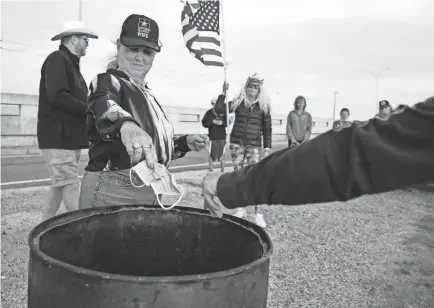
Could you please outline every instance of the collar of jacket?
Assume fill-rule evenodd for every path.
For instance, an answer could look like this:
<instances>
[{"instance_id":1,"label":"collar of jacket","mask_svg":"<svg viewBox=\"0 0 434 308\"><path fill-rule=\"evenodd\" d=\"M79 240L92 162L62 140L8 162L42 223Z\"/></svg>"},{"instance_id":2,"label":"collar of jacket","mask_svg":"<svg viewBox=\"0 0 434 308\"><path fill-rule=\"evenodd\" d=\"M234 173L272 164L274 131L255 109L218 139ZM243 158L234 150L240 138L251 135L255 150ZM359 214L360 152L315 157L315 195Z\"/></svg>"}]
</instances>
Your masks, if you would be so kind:
<instances>
[{"instance_id":1,"label":"collar of jacket","mask_svg":"<svg viewBox=\"0 0 434 308\"><path fill-rule=\"evenodd\" d=\"M126 79L129 81L131 81L131 78L123 71L116 69L109 69L108 68L107 73L114 75L114 76ZM144 87L147 89L151 90L148 85L148 82L146 81L144 81Z\"/></svg>"},{"instance_id":2,"label":"collar of jacket","mask_svg":"<svg viewBox=\"0 0 434 308\"><path fill-rule=\"evenodd\" d=\"M59 46L59 50L65 54L70 58L74 65L78 66L79 68L80 61L80 57L79 57L71 52L67 47L62 44Z\"/></svg>"}]
</instances>

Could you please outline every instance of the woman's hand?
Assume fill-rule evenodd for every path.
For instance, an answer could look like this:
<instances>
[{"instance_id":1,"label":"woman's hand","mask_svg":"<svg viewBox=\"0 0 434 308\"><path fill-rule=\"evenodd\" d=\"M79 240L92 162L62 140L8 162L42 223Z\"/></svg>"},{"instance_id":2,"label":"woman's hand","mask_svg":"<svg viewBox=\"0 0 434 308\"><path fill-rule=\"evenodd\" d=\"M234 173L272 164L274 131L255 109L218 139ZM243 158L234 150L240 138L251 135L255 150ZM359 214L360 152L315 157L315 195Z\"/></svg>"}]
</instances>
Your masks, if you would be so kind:
<instances>
[{"instance_id":1,"label":"woman's hand","mask_svg":"<svg viewBox=\"0 0 434 308\"><path fill-rule=\"evenodd\" d=\"M229 84L225 82L223 84L223 94L225 95L227 91L229 88Z\"/></svg>"},{"instance_id":2,"label":"woman's hand","mask_svg":"<svg viewBox=\"0 0 434 308\"><path fill-rule=\"evenodd\" d=\"M156 152L153 143L152 138L142 129L138 125L130 121L128 121L123 123L120 130L121 136L121 140L131 158L131 167L135 165L145 158L148 168L153 169L154 167L154 162L158 161Z\"/></svg>"},{"instance_id":3,"label":"woman's hand","mask_svg":"<svg viewBox=\"0 0 434 308\"><path fill-rule=\"evenodd\" d=\"M298 146L299 144L296 140L292 140L294 141L291 141L291 146L290 147L292 148Z\"/></svg>"},{"instance_id":4,"label":"woman's hand","mask_svg":"<svg viewBox=\"0 0 434 308\"><path fill-rule=\"evenodd\" d=\"M187 135L187 139L186 137L187 144L190 150L196 151L200 151L206 148L209 144L209 138L207 135L201 134L194 134L192 135Z\"/></svg>"}]
</instances>

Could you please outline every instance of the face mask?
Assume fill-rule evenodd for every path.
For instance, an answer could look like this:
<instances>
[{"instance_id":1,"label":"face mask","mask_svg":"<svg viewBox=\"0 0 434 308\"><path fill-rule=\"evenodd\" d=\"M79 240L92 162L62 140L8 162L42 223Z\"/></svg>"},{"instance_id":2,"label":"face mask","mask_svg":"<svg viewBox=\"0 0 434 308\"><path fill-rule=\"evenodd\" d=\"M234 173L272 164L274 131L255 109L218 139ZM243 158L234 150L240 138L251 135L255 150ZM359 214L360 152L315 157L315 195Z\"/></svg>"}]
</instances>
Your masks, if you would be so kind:
<instances>
[{"instance_id":1,"label":"face mask","mask_svg":"<svg viewBox=\"0 0 434 308\"><path fill-rule=\"evenodd\" d=\"M184 192L183 188L177 185L174 177L168 170L165 166L154 162L154 169L149 169L146 164L146 161L142 161L130 169L130 178L131 184L135 187L140 188L146 186L151 186L153 190L156 195L158 204L165 210L169 210L175 207L181 200L183 196ZM165 195L171 195L169 196L179 195L178 200L172 205L166 208L161 202L159 196L160 194ZM141 185L135 185L133 182L133 178L132 171L134 171L142 181L145 184Z\"/></svg>"}]
</instances>

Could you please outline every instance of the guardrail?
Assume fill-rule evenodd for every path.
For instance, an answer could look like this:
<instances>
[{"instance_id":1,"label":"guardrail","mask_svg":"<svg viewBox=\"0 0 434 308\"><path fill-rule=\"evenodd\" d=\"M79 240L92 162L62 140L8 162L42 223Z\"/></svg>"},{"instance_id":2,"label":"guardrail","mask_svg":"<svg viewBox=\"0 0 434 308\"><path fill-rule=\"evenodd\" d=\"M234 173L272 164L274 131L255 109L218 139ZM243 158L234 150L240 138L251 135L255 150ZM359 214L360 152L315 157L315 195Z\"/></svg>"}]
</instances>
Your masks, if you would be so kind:
<instances>
[{"instance_id":1,"label":"guardrail","mask_svg":"<svg viewBox=\"0 0 434 308\"><path fill-rule=\"evenodd\" d=\"M27 149L37 148L36 132L38 105L38 95L3 93L1 95L1 142L2 152L19 149L25 153ZM207 129L202 126L201 120L208 108L202 108L171 106L163 106L174 127L176 134L203 133L207 133ZM272 114L273 134L273 140L284 140L286 132L286 114ZM331 121L324 119L314 118L313 123L313 134L318 134L331 129Z\"/></svg>"}]
</instances>

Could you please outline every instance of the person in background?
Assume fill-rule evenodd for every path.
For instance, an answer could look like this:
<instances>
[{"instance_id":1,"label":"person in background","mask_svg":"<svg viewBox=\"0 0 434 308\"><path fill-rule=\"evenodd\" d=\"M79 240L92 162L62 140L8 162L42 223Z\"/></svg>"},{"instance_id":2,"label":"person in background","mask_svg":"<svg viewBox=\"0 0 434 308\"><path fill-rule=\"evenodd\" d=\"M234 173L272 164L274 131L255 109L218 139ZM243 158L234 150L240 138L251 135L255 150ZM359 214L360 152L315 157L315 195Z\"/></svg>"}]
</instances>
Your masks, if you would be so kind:
<instances>
[{"instance_id":1,"label":"person in background","mask_svg":"<svg viewBox=\"0 0 434 308\"><path fill-rule=\"evenodd\" d=\"M238 170L244 167L245 163L249 165L259 162L261 158L261 149L263 144L264 150L264 156L268 156L271 148L272 134L271 111L270 100L263 86L264 79L257 74L253 74L247 78L244 86L233 100L229 102L229 112L235 112L235 118L230 137L230 147L234 170ZM214 110L218 113L222 113L226 112L225 95L228 86L226 83L223 88L223 94L219 96ZM255 223L262 227L266 227L266 223L258 205L255 208ZM236 210L234 215L241 218L245 216L247 212L243 207ZM244 194L240 190L238 194Z\"/></svg>"},{"instance_id":2,"label":"person in background","mask_svg":"<svg viewBox=\"0 0 434 308\"><path fill-rule=\"evenodd\" d=\"M213 163L219 160L220 164L221 172L224 172L224 151L226 143L226 133L227 121L226 112L221 114L216 113L214 109L215 105L217 101L218 97L214 97L211 101L213 108L209 109L205 114L202 120L202 125L208 129L210 141L210 154L208 162L209 164L209 171L213 172Z\"/></svg>"},{"instance_id":3,"label":"person in background","mask_svg":"<svg viewBox=\"0 0 434 308\"><path fill-rule=\"evenodd\" d=\"M349 109L345 108L342 108L340 112L340 120L337 120L333 122L333 129L340 129L342 128L351 126L352 123L349 121L348 120L350 114Z\"/></svg>"},{"instance_id":4,"label":"person in background","mask_svg":"<svg viewBox=\"0 0 434 308\"><path fill-rule=\"evenodd\" d=\"M375 118L380 119L387 119L391 113L392 112L392 108L390 104L387 100L383 100L379 102L379 112L375 117Z\"/></svg>"},{"instance_id":5,"label":"person in background","mask_svg":"<svg viewBox=\"0 0 434 308\"><path fill-rule=\"evenodd\" d=\"M387 120L371 119L364 125L353 125L349 128L335 131L331 130L320 135L303 146L292 149L287 148L273 153L258 163L230 173L220 174L208 174L203 181L203 193L209 210L215 215L221 213L220 206L212 199L217 196L222 204L228 209L249 206L257 204L298 205L350 200L365 195L385 192L418 184L434 183L434 96L412 107L401 106L393 112Z\"/></svg>"},{"instance_id":6,"label":"person in background","mask_svg":"<svg viewBox=\"0 0 434 308\"><path fill-rule=\"evenodd\" d=\"M62 32L53 37L52 41L60 41L59 49L51 53L42 64L39 92L39 99L37 127L37 133L38 145L41 150L47 166L51 180L51 186L48 192L46 205L42 215L42 221L56 215L62 201L67 211L72 211L78 209L79 184L77 165L80 158L81 150L90 147L86 135L86 116L88 87L80 71L80 60L86 53L90 38L97 39L97 34L93 31L84 27L83 22L64 22Z\"/></svg>"},{"instance_id":7,"label":"person in background","mask_svg":"<svg viewBox=\"0 0 434 308\"><path fill-rule=\"evenodd\" d=\"M298 96L294 102L294 109L288 114L287 121L287 127L286 131L288 140L288 147L293 147L297 146L302 143L309 140L311 136L312 126L312 118L309 112L306 111L307 104L306 103L306 99L302 96Z\"/></svg>"},{"instance_id":8,"label":"person in background","mask_svg":"<svg viewBox=\"0 0 434 308\"><path fill-rule=\"evenodd\" d=\"M132 181L136 182L136 186L144 184L138 178L130 179L130 168L144 160L148 169L154 169L155 162L167 167L172 160L182 157L191 150L198 151L205 149L209 141L208 136L199 134L187 135L175 138L173 126L153 94L145 78L152 67L155 57L162 47L159 37L159 27L155 20L143 15L132 14L124 21L117 44L117 53L106 72L97 75L91 83L87 117L88 138L90 142L89 161L83 177L79 203L79 208L125 205L152 205L158 203L152 187L146 186L139 188L133 186Z\"/></svg>"}]
</instances>

